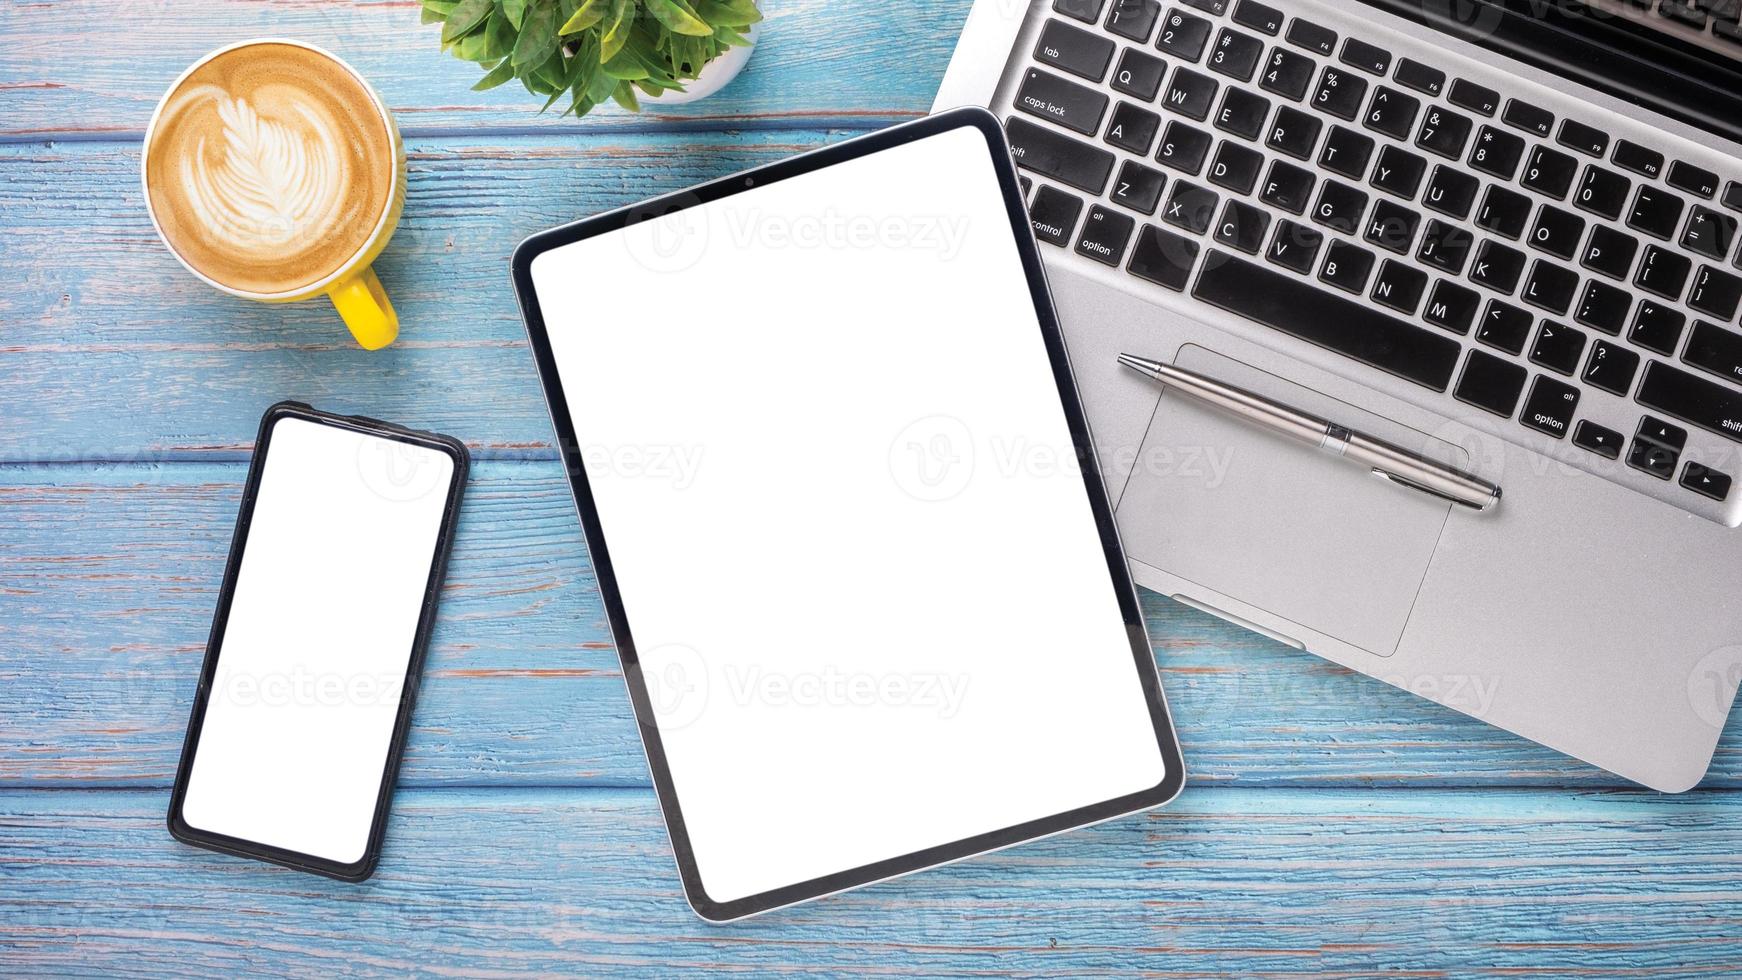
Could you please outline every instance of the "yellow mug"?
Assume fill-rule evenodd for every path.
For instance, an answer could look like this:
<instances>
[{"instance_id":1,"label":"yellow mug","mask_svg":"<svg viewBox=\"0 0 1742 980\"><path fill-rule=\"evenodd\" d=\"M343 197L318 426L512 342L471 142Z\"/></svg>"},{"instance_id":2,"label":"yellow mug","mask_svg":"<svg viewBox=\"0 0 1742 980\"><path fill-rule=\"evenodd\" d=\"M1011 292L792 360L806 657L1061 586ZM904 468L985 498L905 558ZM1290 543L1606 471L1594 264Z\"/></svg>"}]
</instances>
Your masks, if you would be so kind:
<instances>
[{"instance_id":1,"label":"yellow mug","mask_svg":"<svg viewBox=\"0 0 1742 980\"><path fill-rule=\"evenodd\" d=\"M327 294L361 347L373 351L390 345L398 335L398 316L371 265L386 247L401 217L405 200L406 150L391 110L362 75L336 55L301 41L260 37L221 48L196 61L169 87L146 128L141 169L145 201L157 234L185 268L214 288L245 299L281 304Z\"/></svg>"}]
</instances>

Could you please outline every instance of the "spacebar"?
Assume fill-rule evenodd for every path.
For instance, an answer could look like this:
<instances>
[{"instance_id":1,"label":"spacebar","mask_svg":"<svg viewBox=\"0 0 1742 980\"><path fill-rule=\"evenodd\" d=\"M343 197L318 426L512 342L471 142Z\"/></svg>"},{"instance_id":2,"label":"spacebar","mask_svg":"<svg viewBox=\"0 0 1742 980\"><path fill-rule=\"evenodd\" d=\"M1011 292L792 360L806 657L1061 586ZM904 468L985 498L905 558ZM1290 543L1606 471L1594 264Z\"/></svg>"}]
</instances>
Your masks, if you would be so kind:
<instances>
[{"instance_id":1,"label":"spacebar","mask_svg":"<svg viewBox=\"0 0 1742 980\"><path fill-rule=\"evenodd\" d=\"M1435 390L1445 391L1449 384L1461 352L1461 345L1452 339L1318 289L1290 276L1218 251L1210 251L1192 295L1204 302Z\"/></svg>"}]
</instances>

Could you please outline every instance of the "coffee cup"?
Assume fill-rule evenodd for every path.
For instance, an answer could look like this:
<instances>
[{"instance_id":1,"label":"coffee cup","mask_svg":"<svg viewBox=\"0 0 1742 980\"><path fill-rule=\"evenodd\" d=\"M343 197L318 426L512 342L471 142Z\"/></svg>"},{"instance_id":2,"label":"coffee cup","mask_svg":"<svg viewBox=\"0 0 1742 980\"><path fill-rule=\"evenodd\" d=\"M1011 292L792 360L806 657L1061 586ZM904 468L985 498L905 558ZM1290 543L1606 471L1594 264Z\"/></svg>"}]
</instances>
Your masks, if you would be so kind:
<instances>
[{"instance_id":1,"label":"coffee cup","mask_svg":"<svg viewBox=\"0 0 1742 980\"><path fill-rule=\"evenodd\" d=\"M190 67L170 86L153 115L144 140L142 178L147 207L159 236L184 267L211 286L238 297L265 302L292 302L326 294L363 348L378 350L396 339L399 321L371 265L388 243L404 208L406 159L404 143L388 106L355 69L319 47L291 40L262 37L215 50Z\"/></svg>"}]
</instances>

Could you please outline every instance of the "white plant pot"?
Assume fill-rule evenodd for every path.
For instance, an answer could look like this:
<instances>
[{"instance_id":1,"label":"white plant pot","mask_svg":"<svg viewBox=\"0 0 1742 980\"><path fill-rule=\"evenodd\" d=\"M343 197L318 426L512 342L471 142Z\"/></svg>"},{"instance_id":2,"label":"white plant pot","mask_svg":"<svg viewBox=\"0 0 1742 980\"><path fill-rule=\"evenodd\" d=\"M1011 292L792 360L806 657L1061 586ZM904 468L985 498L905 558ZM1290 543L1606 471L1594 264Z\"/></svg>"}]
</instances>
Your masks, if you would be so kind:
<instances>
[{"instance_id":1,"label":"white plant pot","mask_svg":"<svg viewBox=\"0 0 1742 980\"><path fill-rule=\"evenodd\" d=\"M659 96L649 96L637 89L636 95L641 104L666 106L692 103L715 94L733 80L743 70L755 48L762 24L753 24L747 34L749 44L729 49L704 67L697 79L686 82L684 91L669 91Z\"/></svg>"}]
</instances>

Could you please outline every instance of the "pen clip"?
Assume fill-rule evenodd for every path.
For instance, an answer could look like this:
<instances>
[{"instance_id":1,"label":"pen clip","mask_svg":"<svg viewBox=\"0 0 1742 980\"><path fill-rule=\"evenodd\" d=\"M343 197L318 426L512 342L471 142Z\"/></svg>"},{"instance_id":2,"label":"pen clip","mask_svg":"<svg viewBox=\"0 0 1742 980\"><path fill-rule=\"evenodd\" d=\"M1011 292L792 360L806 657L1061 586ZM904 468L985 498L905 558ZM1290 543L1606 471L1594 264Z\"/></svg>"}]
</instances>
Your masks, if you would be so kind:
<instances>
[{"instance_id":1,"label":"pen clip","mask_svg":"<svg viewBox=\"0 0 1742 980\"><path fill-rule=\"evenodd\" d=\"M1493 507L1498 500L1498 494L1484 505L1477 505L1398 475L1374 467L1371 471L1373 475L1396 485L1420 492L1444 501L1478 512L1485 512Z\"/></svg>"}]
</instances>

